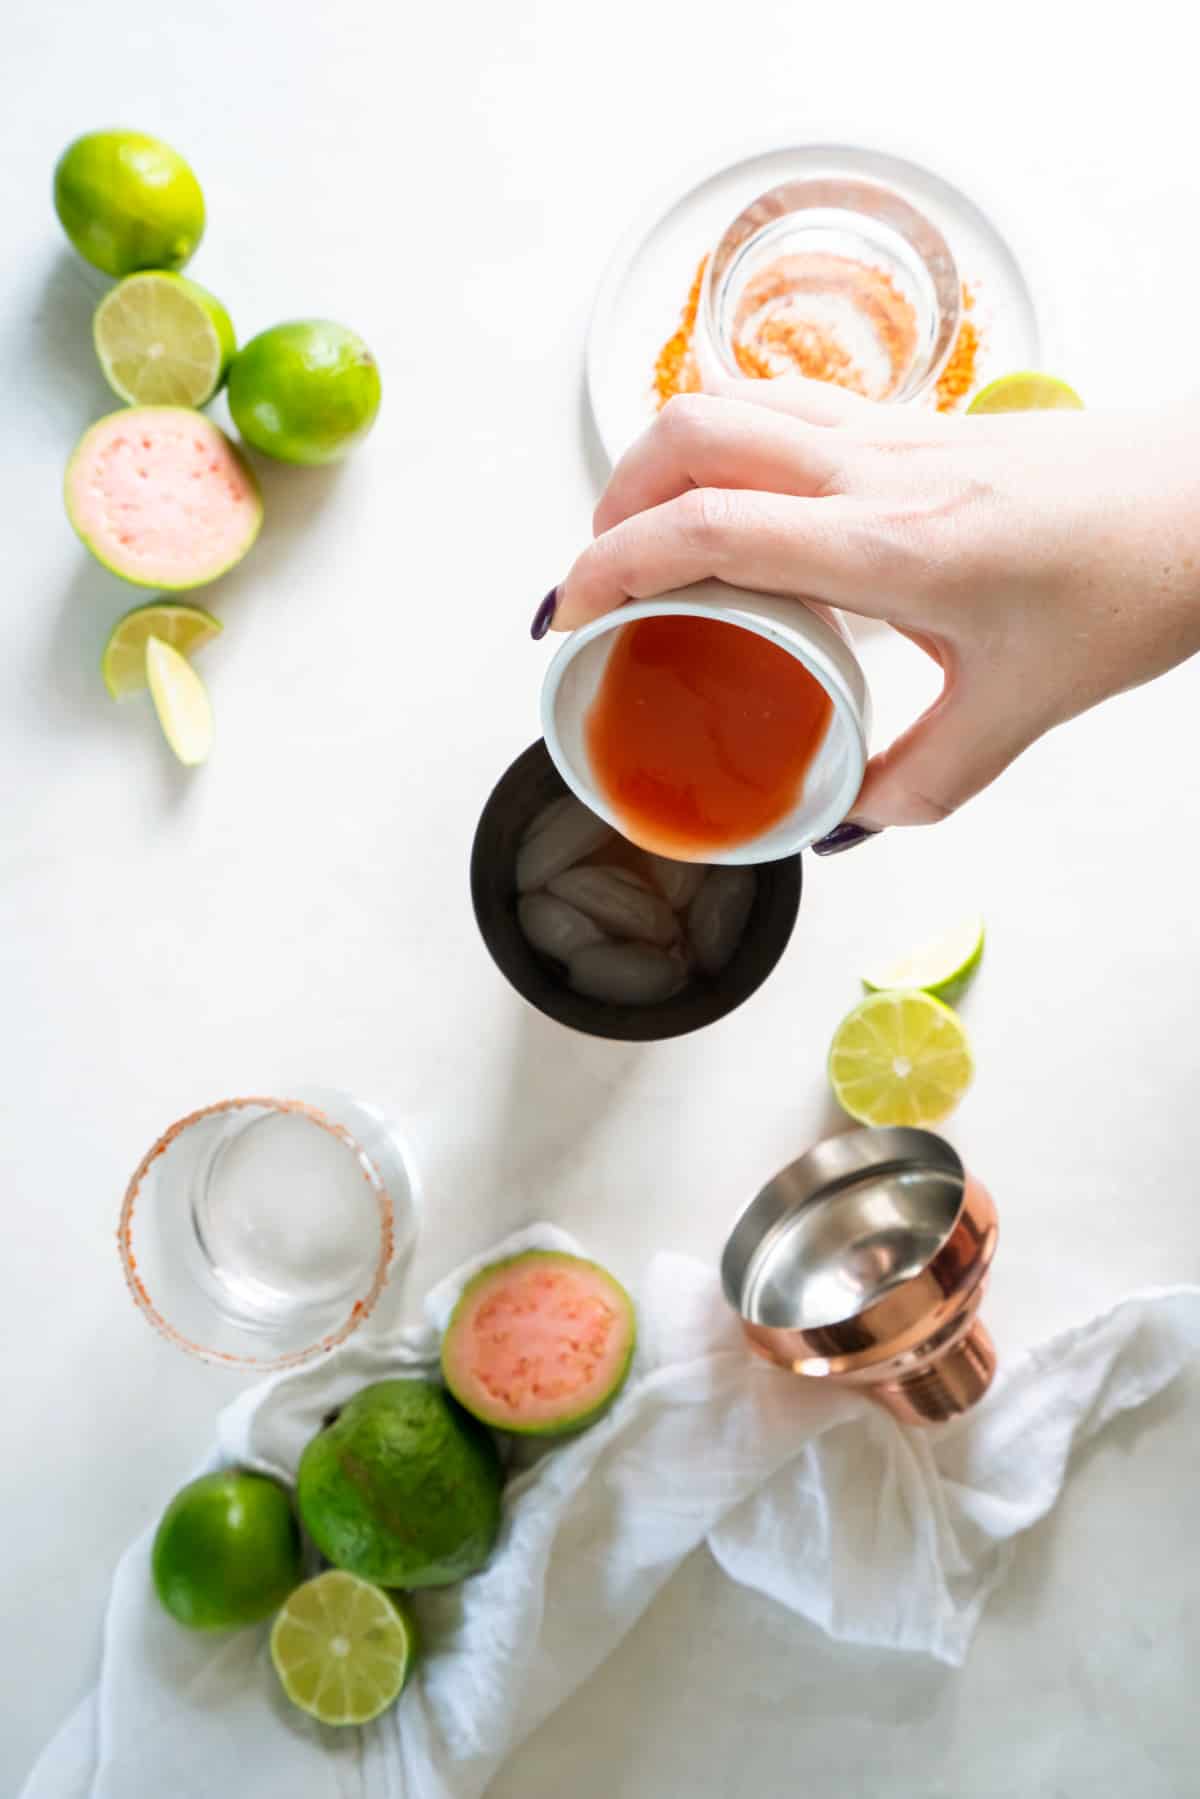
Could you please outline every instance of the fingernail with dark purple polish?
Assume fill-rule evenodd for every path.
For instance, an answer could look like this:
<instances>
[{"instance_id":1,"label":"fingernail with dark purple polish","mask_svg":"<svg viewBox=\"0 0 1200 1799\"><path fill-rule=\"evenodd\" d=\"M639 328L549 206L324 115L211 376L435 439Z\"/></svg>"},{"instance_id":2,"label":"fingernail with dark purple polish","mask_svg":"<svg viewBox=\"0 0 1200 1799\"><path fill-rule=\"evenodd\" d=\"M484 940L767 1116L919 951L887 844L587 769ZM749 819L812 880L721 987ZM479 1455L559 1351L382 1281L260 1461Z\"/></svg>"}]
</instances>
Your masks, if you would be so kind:
<instances>
[{"instance_id":1,"label":"fingernail with dark purple polish","mask_svg":"<svg viewBox=\"0 0 1200 1799\"><path fill-rule=\"evenodd\" d=\"M845 821L811 846L817 856L829 856L841 853L879 834L880 830L849 821Z\"/></svg>"},{"instance_id":2,"label":"fingernail with dark purple polish","mask_svg":"<svg viewBox=\"0 0 1200 1799\"><path fill-rule=\"evenodd\" d=\"M550 590L538 607L531 626L531 637L538 642L547 634L553 621L558 601L558 590L556 586Z\"/></svg>"}]
</instances>

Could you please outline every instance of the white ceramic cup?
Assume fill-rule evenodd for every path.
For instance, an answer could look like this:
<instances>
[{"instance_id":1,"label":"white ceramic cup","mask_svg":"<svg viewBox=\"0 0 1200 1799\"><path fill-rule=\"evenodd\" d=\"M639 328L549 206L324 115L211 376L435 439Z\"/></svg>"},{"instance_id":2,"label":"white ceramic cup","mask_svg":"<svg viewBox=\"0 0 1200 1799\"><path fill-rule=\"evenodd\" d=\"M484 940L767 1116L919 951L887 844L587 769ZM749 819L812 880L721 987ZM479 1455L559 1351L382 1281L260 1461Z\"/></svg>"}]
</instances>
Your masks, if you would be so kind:
<instances>
[{"instance_id":1,"label":"white ceramic cup","mask_svg":"<svg viewBox=\"0 0 1200 1799\"><path fill-rule=\"evenodd\" d=\"M628 836L627 828L605 799L590 764L584 726L620 630L624 625L649 617L690 616L713 618L754 632L795 656L832 699L832 717L805 776L801 798L788 814L767 831L738 844L695 857L708 863L747 864L786 858L818 840L843 820L859 792L869 752L870 698L864 674L844 624L835 612L814 602L759 593L708 580L648 600L631 602L579 629L567 638L548 668L542 689L541 712L545 744L563 779L585 805Z\"/></svg>"}]
</instances>

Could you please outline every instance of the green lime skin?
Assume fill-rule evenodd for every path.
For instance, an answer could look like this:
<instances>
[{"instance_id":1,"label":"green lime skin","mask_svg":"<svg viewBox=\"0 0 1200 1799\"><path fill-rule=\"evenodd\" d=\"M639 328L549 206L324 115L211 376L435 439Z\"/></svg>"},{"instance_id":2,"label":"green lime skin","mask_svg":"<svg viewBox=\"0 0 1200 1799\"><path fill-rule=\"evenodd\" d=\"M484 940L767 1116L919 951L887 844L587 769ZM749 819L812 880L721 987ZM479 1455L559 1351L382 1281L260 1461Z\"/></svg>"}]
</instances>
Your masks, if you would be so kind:
<instances>
[{"instance_id":1,"label":"green lime skin","mask_svg":"<svg viewBox=\"0 0 1200 1799\"><path fill-rule=\"evenodd\" d=\"M305 320L276 325L251 339L235 358L228 376L228 404L242 438L261 451L284 462L314 466L338 461L371 430L382 398L379 368L365 343L353 332L331 321Z\"/></svg>"},{"instance_id":2,"label":"green lime skin","mask_svg":"<svg viewBox=\"0 0 1200 1799\"><path fill-rule=\"evenodd\" d=\"M460 1408L439 1384L422 1380L395 1379L376 1383L359 1392L305 1449L297 1473L297 1502L304 1527L331 1564L383 1587L412 1589L444 1586L466 1578L486 1564L500 1526L502 1478L497 1451L487 1431Z\"/></svg>"},{"instance_id":3,"label":"green lime skin","mask_svg":"<svg viewBox=\"0 0 1200 1799\"><path fill-rule=\"evenodd\" d=\"M288 1496L277 1482L265 1476L232 1469L202 1476L181 1489L165 1510L154 1539L151 1561L153 1581L162 1605L179 1623L196 1630L225 1630L257 1623L276 1611L302 1578L301 1538Z\"/></svg>"},{"instance_id":4,"label":"green lime skin","mask_svg":"<svg viewBox=\"0 0 1200 1799\"><path fill-rule=\"evenodd\" d=\"M144 269L178 270L188 262L200 242L206 224L203 193L188 163L164 142L140 133L115 129L89 133L75 140L61 155L54 171L54 204L63 229L80 256L116 279Z\"/></svg>"}]
</instances>

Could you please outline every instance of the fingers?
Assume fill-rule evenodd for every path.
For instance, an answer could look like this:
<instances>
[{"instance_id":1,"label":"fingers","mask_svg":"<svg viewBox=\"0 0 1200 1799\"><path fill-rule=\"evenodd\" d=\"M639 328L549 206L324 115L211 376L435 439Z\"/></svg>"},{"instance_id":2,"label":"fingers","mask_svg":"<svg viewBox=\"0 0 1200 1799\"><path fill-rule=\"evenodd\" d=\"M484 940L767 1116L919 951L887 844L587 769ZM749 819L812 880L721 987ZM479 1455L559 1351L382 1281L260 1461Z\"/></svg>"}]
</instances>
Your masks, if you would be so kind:
<instances>
[{"instance_id":1,"label":"fingers","mask_svg":"<svg viewBox=\"0 0 1200 1799\"><path fill-rule=\"evenodd\" d=\"M853 820L874 828L929 824L945 818L992 782L1037 735L1036 730L1022 734L1011 704L1005 708L985 690L979 691L950 677L938 701L885 752L871 760L850 816Z\"/></svg>"},{"instance_id":2,"label":"fingers","mask_svg":"<svg viewBox=\"0 0 1200 1799\"><path fill-rule=\"evenodd\" d=\"M753 405L764 411L775 411L817 427L875 426L886 409L881 403L872 401L829 382L818 381L795 375L768 379L717 377L710 384L721 397Z\"/></svg>"},{"instance_id":3,"label":"fingers","mask_svg":"<svg viewBox=\"0 0 1200 1799\"><path fill-rule=\"evenodd\" d=\"M594 530L602 534L633 514L658 506L697 487L719 487L815 497L837 489L841 447L829 434L742 401L697 394L674 398L654 423L620 459L594 515Z\"/></svg>"},{"instance_id":4,"label":"fingers","mask_svg":"<svg viewBox=\"0 0 1200 1799\"><path fill-rule=\"evenodd\" d=\"M767 592L806 596L858 611L874 611L890 605L876 575L857 503L836 498L805 499L766 492L697 487L614 525L584 550L559 588L553 628L568 632L632 599L651 597L708 577Z\"/></svg>"},{"instance_id":5,"label":"fingers","mask_svg":"<svg viewBox=\"0 0 1200 1799\"><path fill-rule=\"evenodd\" d=\"M958 421L913 406L872 400L829 383L795 376L766 379L721 379L716 386L722 397L740 400L762 411L777 412L815 427L841 429L857 443L922 442L945 438ZM840 448L842 454L850 454L849 442Z\"/></svg>"}]
</instances>

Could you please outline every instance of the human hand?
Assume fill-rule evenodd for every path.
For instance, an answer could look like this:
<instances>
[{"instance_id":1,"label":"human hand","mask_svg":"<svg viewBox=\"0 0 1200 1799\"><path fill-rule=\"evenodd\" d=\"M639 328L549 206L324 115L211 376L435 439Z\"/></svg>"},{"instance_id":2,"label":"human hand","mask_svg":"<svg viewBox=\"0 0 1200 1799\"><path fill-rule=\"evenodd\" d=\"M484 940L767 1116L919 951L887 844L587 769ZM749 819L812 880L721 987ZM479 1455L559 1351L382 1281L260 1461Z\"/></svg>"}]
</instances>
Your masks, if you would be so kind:
<instances>
[{"instance_id":1,"label":"human hand","mask_svg":"<svg viewBox=\"0 0 1200 1799\"><path fill-rule=\"evenodd\" d=\"M950 418L870 402L826 384L788 378L736 384L736 397L687 396L674 400L618 464L595 513L595 537L558 589L553 628L568 631L622 604L709 577L770 592L802 595L894 625L941 665L945 684L935 704L868 768L850 819L826 844L844 848L874 829L940 820L985 786L1040 735L1112 694L1147 681L1200 649L1200 424L1183 413L1137 417L1069 412Z\"/></svg>"}]
</instances>

